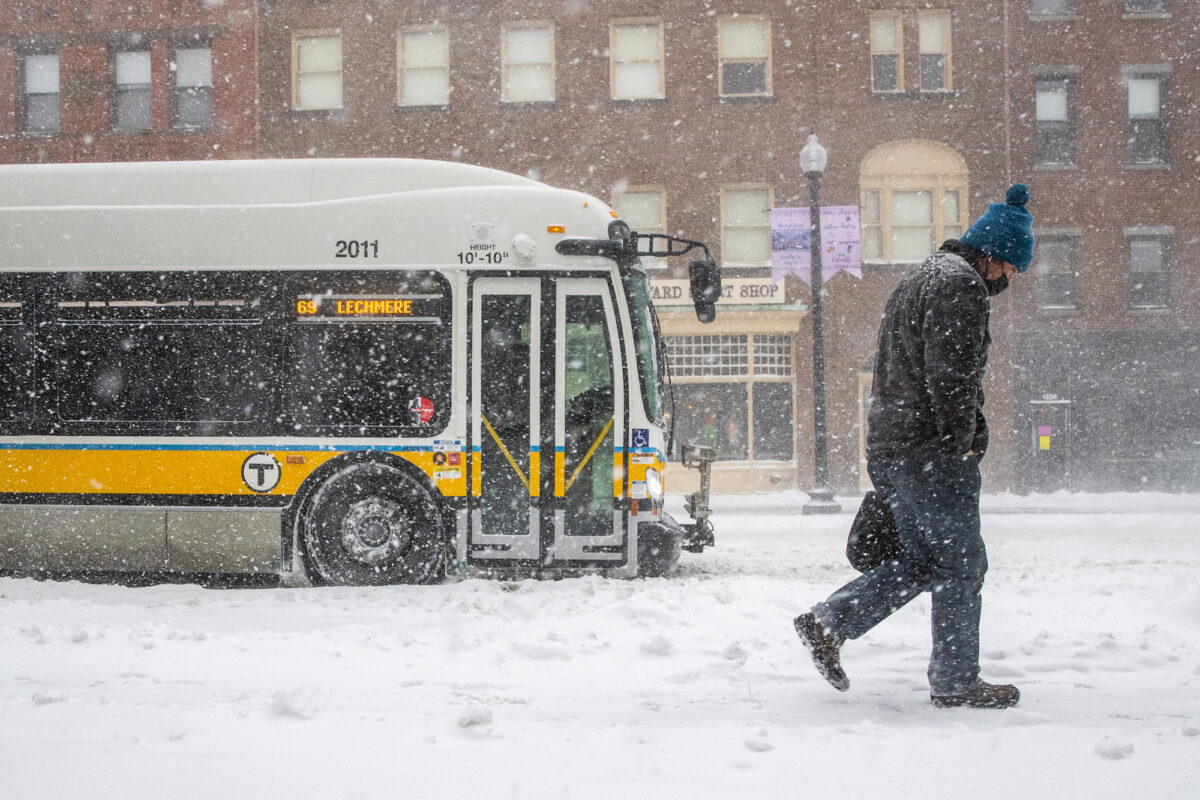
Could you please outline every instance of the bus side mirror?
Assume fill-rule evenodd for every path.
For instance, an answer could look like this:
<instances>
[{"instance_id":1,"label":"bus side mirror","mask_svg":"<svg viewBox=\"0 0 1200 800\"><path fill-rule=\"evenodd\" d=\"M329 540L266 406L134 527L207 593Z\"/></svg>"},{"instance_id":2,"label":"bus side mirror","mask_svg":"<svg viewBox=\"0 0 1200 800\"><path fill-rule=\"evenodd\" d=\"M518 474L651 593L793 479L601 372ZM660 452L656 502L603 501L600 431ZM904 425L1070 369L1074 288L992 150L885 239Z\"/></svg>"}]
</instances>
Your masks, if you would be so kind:
<instances>
[{"instance_id":1,"label":"bus side mirror","mask_svg":"<svg viewBox=\"0 0 1200 800\"><path fill-rule=\"evenodd\" d=\"M690 262L689 269L690 295L693 301L698 319L703 323L709 323L716 318L715 304L720 299L722 290L720 266L710 257Z\"/></svg>"}]
</instances>

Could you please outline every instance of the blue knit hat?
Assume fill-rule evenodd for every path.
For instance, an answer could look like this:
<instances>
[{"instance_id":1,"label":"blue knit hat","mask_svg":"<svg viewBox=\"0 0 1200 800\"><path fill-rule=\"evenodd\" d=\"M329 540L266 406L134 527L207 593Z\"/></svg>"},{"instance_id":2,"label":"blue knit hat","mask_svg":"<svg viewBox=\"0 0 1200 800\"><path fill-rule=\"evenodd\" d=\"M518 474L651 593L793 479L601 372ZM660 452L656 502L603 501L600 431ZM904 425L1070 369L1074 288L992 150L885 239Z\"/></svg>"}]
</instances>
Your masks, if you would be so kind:
<instances>
[{"instance_id":1,"label":"blue knit hat","mask_svg":"<svg viewBox=\"0 0 1200 800\"><path fill-rule=\"evenodd\" d=\"M1006 194L1006 204L990 204L987 211L961 237L962 242L988 255L1013 265L1021 272L1025 272L1031 263L1035 241L1032 229L1033 215L1024 208L1030 197L1029 189L1024 183L1018 183L1010 187Z\"/></svg>"}]
</instances>

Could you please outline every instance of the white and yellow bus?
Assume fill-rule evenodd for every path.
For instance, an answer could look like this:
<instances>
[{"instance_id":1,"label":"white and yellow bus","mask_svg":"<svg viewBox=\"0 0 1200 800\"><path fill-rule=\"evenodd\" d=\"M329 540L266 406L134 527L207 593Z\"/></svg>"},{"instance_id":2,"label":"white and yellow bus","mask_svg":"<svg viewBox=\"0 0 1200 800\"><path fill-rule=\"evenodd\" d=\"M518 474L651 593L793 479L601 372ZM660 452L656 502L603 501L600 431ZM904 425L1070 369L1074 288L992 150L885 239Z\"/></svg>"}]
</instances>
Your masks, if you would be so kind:
<instances>
[{"instance_id":1,"label":"white and yellow bus","mask_svg":"<svg viewBox=\"0 0 1200 800\"><path fill-rule=\"evenodd\" d=\"M688 503L696 522L682 526L662 511L663 476L670 446L663 405L661 345L639 252L676 255L700 244L666 237L639 237L594 197L492 170L438 161L335 160L2 166L0 175L0 571L303 575L330 584L422 583L449 574L562 574L585 571L628 577L666 572L683 548L699 550L713 541L704 491ZM691 268L698 314L709 319L721 278L707 251ZM710 453L687 451L704 474Z\"/></svg>"}]
</instances>

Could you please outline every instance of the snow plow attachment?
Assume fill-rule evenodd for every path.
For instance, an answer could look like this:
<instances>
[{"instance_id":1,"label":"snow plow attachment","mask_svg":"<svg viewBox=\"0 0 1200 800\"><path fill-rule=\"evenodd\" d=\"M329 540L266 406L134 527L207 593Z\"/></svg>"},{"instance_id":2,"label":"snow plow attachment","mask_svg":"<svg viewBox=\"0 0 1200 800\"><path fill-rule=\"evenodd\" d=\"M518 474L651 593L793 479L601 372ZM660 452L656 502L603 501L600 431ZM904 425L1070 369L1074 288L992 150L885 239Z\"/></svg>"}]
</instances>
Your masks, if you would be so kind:
<instances>
[{"instance_id":1,"label":"snow plow attachment","mask_svg":"<svg viewBox=\"0 0 1200 800\"><path fill-rule=\"evenodd\" d=\"M705 547L715 545L713 528L710 521L711 509L709 503L711 483L711 466L716 457L716 450L711 447L691 445L685 445L683 449L683 466L700 471L700 486L697 492L687 495L685 499L685 509L694 522L682 525L684 532L682 549L690 552L701 553Z\"/></svg>"}]
</instances>

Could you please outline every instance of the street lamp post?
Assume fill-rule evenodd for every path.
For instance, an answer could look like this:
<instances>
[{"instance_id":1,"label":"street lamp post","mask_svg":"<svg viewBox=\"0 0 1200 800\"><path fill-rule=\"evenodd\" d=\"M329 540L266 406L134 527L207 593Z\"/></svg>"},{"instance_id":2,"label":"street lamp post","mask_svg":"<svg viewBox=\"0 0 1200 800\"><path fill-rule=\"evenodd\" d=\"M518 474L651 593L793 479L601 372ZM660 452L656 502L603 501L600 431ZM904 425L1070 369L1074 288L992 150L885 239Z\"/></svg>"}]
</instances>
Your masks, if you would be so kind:
<instances>
[{"instance_id":1,"label":"street lamp post","mask_svg":"<svg viewBox=\"0 0 1200 800\"><path fill-rule=\"evenodd\" d=\"M827 161L826 149L819 144L815 134L810 134L799 156L800 166L808 180L810 197L812 318L814 431L814 486L809 491L810 499L802 508L802 514L835 513L842 511L829 486L825 398L822 305L822 276L819 197L820 183Z\"/></svg>"}]
</instances>

